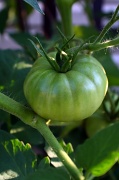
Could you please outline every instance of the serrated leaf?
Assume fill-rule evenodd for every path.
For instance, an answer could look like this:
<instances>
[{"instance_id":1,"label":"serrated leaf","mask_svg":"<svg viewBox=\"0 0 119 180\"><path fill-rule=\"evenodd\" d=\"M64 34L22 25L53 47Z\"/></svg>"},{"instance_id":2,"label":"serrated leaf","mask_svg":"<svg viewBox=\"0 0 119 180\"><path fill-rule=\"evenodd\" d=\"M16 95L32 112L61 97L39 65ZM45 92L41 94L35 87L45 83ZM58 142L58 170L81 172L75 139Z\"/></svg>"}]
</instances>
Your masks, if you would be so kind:
<instances>
[{"instance_id":1,"label":"serrated leaf","mask_svg":"<svg viewBox=\"0 0 119 180\"><path fill-rule=\"evenodd\" d=\"M62 167L63 165L61 161L59 159L56 154L50 146L46 145L45 148L46 151L49 157L50 157L51 163L53 166L59 168L57 167Z\"/></svg>"},{"instance_id":2,"label":"serrated leaf","mask_svg":"<svg viewBox=\"0 0 119 180\"><path fill-rule=\"evenodd\" d=\"M91 138L85 141L84 144L78 146L75 153L75 158L77 166L81 167L85 169L87 173L90 173L94 176L100 176L104 174L112 168L112 167L119 159L119 123L114 123L116 124L113 124L101 131Z\"/></svg>"},{"instance_id":3,"label":"serrated leaf","mask_svg":"<svg viewBox=\"0 0 119 180\"><path fill-rule=\"evenodd\" d=\"M18 139L15 139L14 137L7 133L3 131L0 131L0 179L12 179L14 178L18 180L24 179L24 177L31 173L33 173L35 169L36 162L36 158L31 149L31 146L28 144L24 145L22 141L21 143Z\"/></svg>"},{"instance_id":4,"label":"serrated leaf","mask_svg":"<svg viewBox=\"0 0 119 180\"><path fill-rule=\"evenodd\" d=\"M63 148L67 154L69 154L73 152L73 148L71 143L66 144L62 139L60 142L60 144Z\"/></svg>"},{"instance_id":5,"label":"serrated leaf","mask_svg":"<svg viewBox=\"0 0 119 180\"><path fill-rule=\"evenodd\" d=\"M26 100L24 96L23 88L23 84L26 76L32 66L32 62L33 63L29 57L27 56L23 50L0 50L0 90L12 98L25 104L26 104ZM2 125L2 123L7 122L7 126L9 124L10 116L7 112L0 110L0 125Z\"/></svg>"},{"instance_id":6,"label":"serrated leaf","mask_svg":"<svg viewBox=\"0 0 119 180\"><path fill-rule=\"evenodd\" d=\"M54 168L50 167L48 168L42 169L37 171L31 175L30 175L26 178L24 179L27 180L41 180L39 179L44 180L70 180L70 176L69 175L64 169L60 168Z\"/></svg>"},{"instance_id":7,"label":"serrated leaf","mask_svg":"<svg viewBox=\"0 0 119 180\"><path fill-rule=\"evenodd\" d=\"M39 169L43 168L47 168L50 167L50 159L47 155L47 157L43 158L40 162L38 167Z\"/></svg>"},{"instance_id":8,"label":"serrated leaf","mask_svg":"<svg viewBox=\"0 0 119 180\"><path fill-rule=\"evenodd\" d=\"M22 46L25 52L34 60L36 60L38 58L36 50L34 48L31 43L30 44L28 39L33 39L33 36L31 34L24 32L18 32L16 33L11 33L10 36L15 42L16 40L16 44L17 43L21 46ZM41 36L40 37L42 40Z\"/></svg>"},{"instance_id":9,"label":"serrated leaf","mask_svg":"<svg viewBox=\"0 0 119 180\"><path fill-rule=\"evenodd\" d=\"M30 5L35 9L42 14L44 14L44 13L39 6L37 0L23 0Z\"/></svg>"},{"instance_id":10,"label":"serrated leaf","mask_svg":"<svg viewBox=\"0 0 119 180\"><path fill-rule=\"evenodd\" d=\"M45 150L50 158L51 164L55 167L63 167L63 165L61 161L53 150L50 146L46 144L45 149ZM60 140L59 142L60 144L63 148L67 154L71 154L73 152L73 148L71 143L66 144L63 140Z\"/></svg>"}]
</instances>

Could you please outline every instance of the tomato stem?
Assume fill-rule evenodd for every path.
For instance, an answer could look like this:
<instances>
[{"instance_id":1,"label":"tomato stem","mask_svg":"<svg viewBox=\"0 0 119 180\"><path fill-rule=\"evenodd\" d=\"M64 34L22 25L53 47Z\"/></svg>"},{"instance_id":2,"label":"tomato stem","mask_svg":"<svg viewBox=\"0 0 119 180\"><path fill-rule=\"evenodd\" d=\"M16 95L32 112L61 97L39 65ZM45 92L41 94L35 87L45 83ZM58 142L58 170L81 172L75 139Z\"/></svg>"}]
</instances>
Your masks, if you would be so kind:
<instances>
[{"instance_id":1,"label":"tomato stem","mask_svg":"<svg viewBox=\"0 0 119 180\"><path fill-rule=\"evenodd\" d=\"M119 20L119 16L117 16L117 15L119 11L119 5L118 5L111 19L103 29L99 35L93 43L84 43L83 45L72 48L67 51L68 52L72 51L76 51L79 47L80 50L86 50L90 52L97 51L101 50L102 49L108 48L119 45L119 36L118 36L115 38L111 40L108 40L104 42L101 42L105 35L114 23Z\"/></svg>"},{"instance_id":2,"label":"tomato stem","mask_svg":"<svg viewBox=\"0 0 119 180\"><path fill-rule=\"evenodd\" d=\"M80 46L76 46L67 50L66 52L69 53L70 52L71 53L72 52L86 50L90 52L97 51L107 48L111 48L115 46L118 46L119 44L119 36L117 36L117 37L111 40L108 40L104 42L100 43L95 43L97 44L91 43L84 43L84 44Z\"/></svg>"},{"instance_id":3,"label":"tomato stem","mask_svg":"<svg viewBox=\"0 0 119 180\"><path fill-rule=\"evenodd\" d=\"M66 37L69 37L73 35L73 31L72 20L72 16L71 12L72 14L71 10L73 3L77 0L56 0L56 3L60 13L61 17L61 21L64 34Z\"/></svg>"},{"instance_id":4,"label":"tomato stem","mask_svg":"<svg viewBox=\"0 0 119 180\"><path fill-rule=\"evenodd\" d=\"M104 41L106 42L99 43L93 44L95 43L88 43L83 46L82 49L83 50L96 51L101 50L107 48L111 48L111 47L119 45L119 37L116 37L115 39Z\"/></svg>"},{"instance_id":5,"label":"tomato stem","mask_svg":"<svg viewBox=\"0 0 119 180\"><path fill-rule=\"evenodd\" d=\"M60 68L59 72L64 72L64 73L71 69L71 67L72 57L62 50L60 48L56 47L57 51L58 51L56 55L56 60L57 64L61 67Z\"/></svg>"},{"instance_id":6,"label":"tomato stem","mask_svg":"<svg viewBox=\"0 0 119 180\"><path fill-rule=\"evenodd\" d=\"M30 109L26 107L0 92L0 109L1 109L9 113L14 115L22 120L25 124L29 125L34 128L38 130L42 135L47 142L52 148L59 158L64 165L67 169L74 180L84 180L84 178L82 174L68 155L64 150L55 137L46 123L46 121L42 118L36 114Z\"/></svg>"},{"instance_id":7,"label":"tomato stem","mask_svg":"<svg viewBox=\"0 0 119 180\"><path fill-rule=\"evenodd\" d=\"M118 5L111 19L103 29L99 35L94 42L94 44L101 42L101 41L105 35L114 23L118 20L119 20L119 16L117 16L117 15L119 11L119 5Z\"/></svg>"}]
</instances>

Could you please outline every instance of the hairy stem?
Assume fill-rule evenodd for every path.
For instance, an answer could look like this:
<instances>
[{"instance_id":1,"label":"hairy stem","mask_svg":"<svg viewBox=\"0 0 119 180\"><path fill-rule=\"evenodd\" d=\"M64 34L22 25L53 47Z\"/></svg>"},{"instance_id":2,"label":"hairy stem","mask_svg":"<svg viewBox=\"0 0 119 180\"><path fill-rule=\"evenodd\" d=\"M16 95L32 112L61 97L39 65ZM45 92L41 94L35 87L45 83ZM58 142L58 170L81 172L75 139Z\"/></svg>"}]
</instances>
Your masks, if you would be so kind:
<instances>
[{"instance_id":1,"label":"hairy stem","mask_svg":"<svg viewBox=\"0 0 119 180\"><path fill-rule=\"evenodd\" d=\"M111 19L104 28L94 42L94 44L97 43L101 42L101 41L105 35L114 23L118 20L119 20L119 16L117 16L119 9L119 5L118 5Z\"/></svg>"},{"instance_id":2,"label":"hairy stem","mask_svg":"<svg viewBox=\"0 0 119 180\"><path fill-rule=\"evenodd\" d=\"M95 43L97 44L91 43L84 43L84 44L80 46L76 46L67 50L66 52L68 53L71 52L69 53L73 52L72 53L79 51L78 52L82 50L86 50L90 52L97 51L107 48L111 48L119 45L119 36L114 39L110 40L100 43Z\"/></svg>"},{"instance_id":3,"label":"hairy stem","mask_svg":"<svg viewBox=\"0 0 119 180\"><path fill-rule=\"evenodd\" d=\"M75 180L84 180L84 178L79 170L74 163L70 158L67 153L63 150L62 146L60 145L48 126L47 125L45 120L36 114L30 109L17 102L9 97L0 92L0 109L1 109L8 112L9 113L14 115L19 118L26 124L31 126L36 129L42 134L44 138L47 142L52 148L59 158L64 165L67 169L73 178Z\"/></svg>"},{"instance_id":4,"label":"hairy stem","mask_svg":"<svg viewBox=\"0 0 119 180\"><path fill-rule=\"evenodd\" d=\"M97 44L91 43L83 44L85 45L81 48L84 50L94 51L98 51L102 49L109 48L116 46L118 46L119 44L119 37L116 38L112 40L108 40L104 42L100 43L95 43Z\"/></svg>"}]
</instances>

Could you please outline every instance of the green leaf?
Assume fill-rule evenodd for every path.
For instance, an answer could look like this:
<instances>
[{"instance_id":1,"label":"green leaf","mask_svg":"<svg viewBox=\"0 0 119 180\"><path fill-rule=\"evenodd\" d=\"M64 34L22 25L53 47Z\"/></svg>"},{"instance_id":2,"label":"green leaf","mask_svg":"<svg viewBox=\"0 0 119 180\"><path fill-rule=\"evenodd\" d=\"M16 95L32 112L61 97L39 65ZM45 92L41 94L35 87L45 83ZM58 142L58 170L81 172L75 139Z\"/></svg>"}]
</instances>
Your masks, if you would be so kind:
<instances>
[{"instance_id":1,"label":"green leaf","mask_svg":"<svg viewBox=\"0 0 119 180\"><path fill-rule=\"evenodd\" d=\"M41 13L41 14L45 14L44 13L39 6L37 0L23 0L30 5L35 9Z\"/></svg>"},{"instance_id":2,"label":"green leaf","mask_svg":"<svg viewBox=\"0 0 119 180\"><path fill-rule=\"evenodd\" d=\"M56 154L50 146L46 144L45 149L45 150L50 158L51 162L51 164L55 167L63 167L63 164L62 163ZM60 145L62 146L64 150L67 154L71 154L73 152L73 148L71 143L66 144L63 140L59 140Z\"/></svg>"},{"instance_id":3,"label":"green leaf","mask_svg":"<svg viewBox=\"0 0 119 180\"><path fill-rule=\"evenodd\" d=\"M27 180L41 180L39 179L44 180L70 180L70 176L69 175L65 170L61 168L56 168L50 167L48 168L42 169L37 171L31 175L30 175L26 178L24 179Z\"/></svg>"},{"instance_id":4,"label":"green leaf","mask_svg":"<svg viewBox=\"0 0 119 180\"><path fill-rule=\"evenodd\" d=\"M91 138L85 141L84 144L78 146L75 153L75 157L76 163L78 166L79 167L85 169L87 173L91 173L94 176L100 176L104 174L108 171L109 171L112 166L119 160L119 123L114 123L116 124L113 124L101 131Z\"/></svg>"},{"instance_id":5,"label":"green leaf","mask_svg":"<svg viewBox=\"0 0 119 180\"><path fill-rule=\"evenodd\" d=\"M12 33L11 32L10 37L14 39L14 41L16 41L19 45L23 47L24 51L34 60L36 60L38 58L37 53L33 46L32 45L29 41L28 39L29 39L33 40L33 36L30 34L26 32L15 32L17 33ZM40 39L44 39L40 36L39 37Z\"/></svg>"},{"instance_id":6,"label":"green leaf","mask_svg":"<svg viewBox=\"0 0 119 180\"><path fill-rule=\"evenodd\" d=\"M10 131L10 133L14 135L14 136L20 140L23 140L25 144L26 143L30 143L32 145L39 145L44 143L44 140L41 134L35 129L27 125L20 121L19 121L14 125L13 125Z\"/></svg>"},{"instance_id":7,"label":"green leaf","mask_svg":"<svg viewBox=\"0 0 119 180\"><path fill-rule=\"evenodd\" d=\"M60 142L59 140L60 144L63 148L67 154L71 154L73 152L73 148L71 143L66 144L64 141L65 140L60 140Z\"/></svg>"},{"instance_id":8,"label":"green leaf","mask_svg":"<svg viewBox=\"0 0 119 180\"><path fill-rule=\"evenodd\" d=\"M16 139L11 135L3 131L0 131L0 179L14 179L14 178L18 180L24 179L24 177L31 173L33 173L35 169L36 163L36 158L31 149L31 146L28 144L24 145L24 143L19 141L20 140Z\"/></svg>"},{"instance_id":9,"label":"green leaf","mask_svg":"<svg viewBox=\"0 0 119 180\"><path fill-rule=\"evenodd\" d=\"M16 100L21 102L25 104L27 103L25 97L24 98L23 85L24 81L27 74L32 66L32 62L33 63L30 58L26 55L24 51L20 50L0 50L0 91L4 92L6 94ZM10 124L10 116L7 112L0 110L0 125L1 125L5 122L7 122L8 127ZM10 128L9 126L8 128Z\"/></svg>"},{"instance_id":10,"label":"green leaf","mask_svg":"<svg viewBox=\"0 0 119 180\"><path fill-rule=\"evenodd\" d=\"M22 101L26 103L23 91L23 86L24 80L27 74L32 66L32 62L33 63L29 58L24 52L20 50L16 51L10 50L0 50L0 86L2 91L7 92L7 94L14 98L14 99L18 100L18 101L22 99Z\"/></svg>"},{"instance_id":11,"label":"green leaf","mask_svg":"<svg viewBox=\"0 0 119 180\"><path fill-rule=\"evenodd\" d=\"M39 169L43 168L47 168L50 167L50 158L47 156L41 160L38 167Z\"/></svg>"}]
</instances>

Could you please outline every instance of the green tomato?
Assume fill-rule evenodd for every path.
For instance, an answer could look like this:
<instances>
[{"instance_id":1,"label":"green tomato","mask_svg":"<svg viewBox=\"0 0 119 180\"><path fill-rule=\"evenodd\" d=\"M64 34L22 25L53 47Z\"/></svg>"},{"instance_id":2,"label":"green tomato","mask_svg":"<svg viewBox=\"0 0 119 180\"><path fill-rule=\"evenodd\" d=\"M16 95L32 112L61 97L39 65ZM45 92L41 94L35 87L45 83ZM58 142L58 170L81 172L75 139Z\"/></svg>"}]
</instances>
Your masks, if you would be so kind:
<instances>
[{"instance_id":1,"label":"green tomato","mask_svg":"<svg viewBox=\"0 0 119 180\"><path fill-rule=\"evenodd\" d=\"M98 132L105 128L110 124L108 120L107 121L107 117L103 114L99 113L94 113L93 115L85 120L85 129L88 136L89 137L91 137Z\"/></svg>"},{"instance_id":2,"label":"green tomato","mask_svg":"<svg viewBox=\"0 0 119 180\"><path fill-rule=\"evenodd\" d=\"M108 85L108 81L104 70L101 64L93 57L89 55L77 55L75 62L72 66L70 70L64 73L62 72L56 72L50 64L45 57L41 57L36 61L28 74L24 83L24 93L27 100L30 105L35 112L42 117L47 120L51 120L51 124L67 124L71 123L78 122L90 116L98 109L102 102L106 93ZM53 52L49 54L49 58L50 57L56 58L56 54L57 53Z\"/></svg>"}]
</instances>

